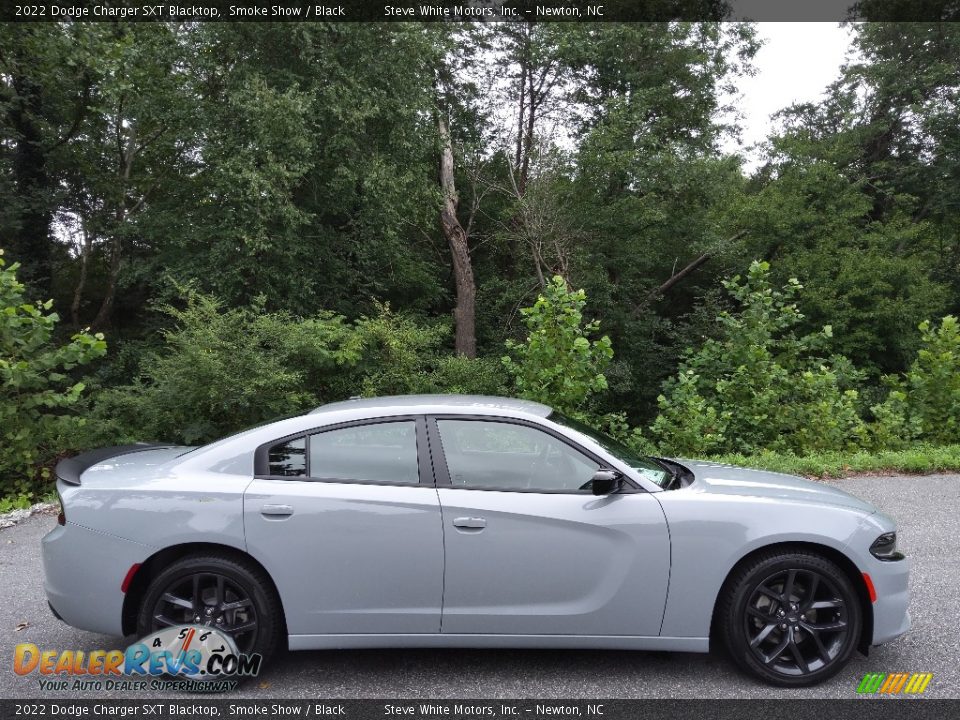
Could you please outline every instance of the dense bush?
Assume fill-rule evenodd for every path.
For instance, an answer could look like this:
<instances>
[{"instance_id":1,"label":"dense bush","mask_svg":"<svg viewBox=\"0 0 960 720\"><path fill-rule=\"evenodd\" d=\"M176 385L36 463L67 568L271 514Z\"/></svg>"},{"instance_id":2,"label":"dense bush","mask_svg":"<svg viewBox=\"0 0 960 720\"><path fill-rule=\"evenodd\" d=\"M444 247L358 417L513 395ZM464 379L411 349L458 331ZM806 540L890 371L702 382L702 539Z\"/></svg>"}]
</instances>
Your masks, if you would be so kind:
<instances>
[{"instance_id":1,"label":"dense bush","mask_svg":"<svg viewBox=\"0 0 960 720\"><path fill-rule=\"evenodd\" d=\"M133 383L98 392L87 444L153 439L190 444L203 443L232 431L304 409L327 398L329 378L336 378L342 366L355 363L359 354L350 326L339 316L329 314L301 320L284 313L266 313L261 306L225 309L214 298L189 292L185 309L168 306L162 309L174 320L174 327L163 332L165 347L144 355Z\"/></svg>"},{"instance_id":2,"label":"dense bush","mask_svg":"<svg viewBox=\"0 0 960 720\"><path fill-rule=\"evenodd\" d=\"M828 326L820 333L798 336L792 330L803 318L795 300L803 287L793 278L781 290L773 287L767 262L753 262L744 280L737 276L723 284L738 308L735 312L722 311L717 318L720 336L685 354L677 376L667 382L659 401L660 414L650 428L662 451L670 454L753 453L763 449L802 452L856 447L863 439L866 431L857 411L857 392L851 387L858 378L850 363L839 357L828 361L820 356L832 334Z\"/></svg>"},{"instance_id":3,"label":"dense bush","mask_svg":"<svg viewBox=\"0 0 960 720\"><path fill-rule=\"evenodd\" d=\"M505 355L502 362L513 379L515 393L522 397L546 403L564 412L579 412L591 396L608 388L604 371L614 355L609 337L589 338L599 330L599 321L584 322L583 310L587 302L584 290L571 291L562 277L556 276L546 285L533 306L520 311L529 334L522 344L508 339L506 346L513 356Z\"/></svg>"},{"instance_id":4,"label":"dense bush","mask_svg":"<svg viewBox=\"0 0 960 720\"><path fill-rule=\"evenodd\" d=\"M902 447L915 440L936 444L960 443L960 326L955 316L945 316L937 328L927 321L920 324L921 346L908 371L901 377L885 378L891 390L883 403L872 408L876 419L872 426L875 446L886 448Z\"/></svg>"},{"instance_id":5,"label":"dense bush","mask_svg":"<svg viewBox=\"0 0 960 720\"><path fill-rule=\"evenodd\" d=\"M37 469L54 458L57 453L69 445L69 438L83 421L69 411L82 395L85 385L71 377L77 367L105 354L106 344L101 334L77 333L65 344L54 343L53 336L59 317L51 312L52 302L29 302L24 295L24 286L16 278L17 264L6 267L0 249L0 500L28 501L39 490L37 482L46 474Z\"/></svg>"},{"instance_id":6,"label":"dense bush","mask_svg":"<svg viewBox=\"0 0 960 720\"><path fill-rule=\"evenodd\" d=\"M349 323L342 316L326 313L303 319L284 313L267 313L259 302L250 307L225 309L217 299L188 291L185 308L163 307L175 324L163 333L164 346L144 355L133 382L99 391L83 443L90 446L149 439L194 444L206 442L237 430L328 402L356 395L383 395L425 392L464 392L503 394L502 369L492 360L472 360L450 356L444 345L451 331L446 325L423 325L382 305L374 315Z\"/></svg>"}]
</instances>

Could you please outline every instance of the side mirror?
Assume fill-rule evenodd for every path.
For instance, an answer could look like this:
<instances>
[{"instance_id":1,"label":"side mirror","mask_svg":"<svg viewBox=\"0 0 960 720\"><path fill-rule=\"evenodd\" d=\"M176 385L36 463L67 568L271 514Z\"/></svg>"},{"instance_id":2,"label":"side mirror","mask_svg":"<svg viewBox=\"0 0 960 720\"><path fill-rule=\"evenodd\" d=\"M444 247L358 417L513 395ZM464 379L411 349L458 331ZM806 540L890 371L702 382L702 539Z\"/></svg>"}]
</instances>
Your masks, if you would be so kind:
<instances>
[{"instance_id":1,"label":"side mirror","mask_svg":"<svg viewBox=\"0 0 960 720\"><path fill-rule=\"evenodd\" d=\"M598 470L594 475L590 482L592 493L598 496L610 495L619 491L622 485L622 475L618 472L614 470Z\"/></svg>"}]
</instances>

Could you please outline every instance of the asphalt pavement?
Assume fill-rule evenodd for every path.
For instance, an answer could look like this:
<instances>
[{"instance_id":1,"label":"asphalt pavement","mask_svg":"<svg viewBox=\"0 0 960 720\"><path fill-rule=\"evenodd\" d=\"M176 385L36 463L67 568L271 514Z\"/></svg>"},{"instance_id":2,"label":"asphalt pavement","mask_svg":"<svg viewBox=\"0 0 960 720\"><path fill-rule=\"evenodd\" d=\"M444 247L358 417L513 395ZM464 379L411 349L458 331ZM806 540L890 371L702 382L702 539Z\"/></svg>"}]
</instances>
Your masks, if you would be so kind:
<instances>
[{"instance_id":1,"label":"asphalt pavement","mask_svg":"<svg viewBox=\"0 0 960 720\"><path fill-rule=\"evenodd\" d=\"M277 659L255 680L230 693L231 698L273 699L366 698L411 698L426 699L495 698L853 698L861 678L868 672L931 672L934 676L923 697L960 699L960 475L921 476L848 478L830 483L870 501L899 521L902 550L913 558L911 614L913 631L887 645L872 649L867 659L858 654L837 677L814 688L787 691L763 685L736 671L721 653L709 654L610 651L454 650L399 650L319 651L288 653ZM49 612L43 592L39 541L56 523L51 515L36 515L13 527L0 530L0 698L133 698L136 693L113 693L40 691L36 675L21 678L11 670L15 644L29 641L43 649L84 650L124 648L121 639L76 630L55 619Z\"/></svg>"}]
</instances>

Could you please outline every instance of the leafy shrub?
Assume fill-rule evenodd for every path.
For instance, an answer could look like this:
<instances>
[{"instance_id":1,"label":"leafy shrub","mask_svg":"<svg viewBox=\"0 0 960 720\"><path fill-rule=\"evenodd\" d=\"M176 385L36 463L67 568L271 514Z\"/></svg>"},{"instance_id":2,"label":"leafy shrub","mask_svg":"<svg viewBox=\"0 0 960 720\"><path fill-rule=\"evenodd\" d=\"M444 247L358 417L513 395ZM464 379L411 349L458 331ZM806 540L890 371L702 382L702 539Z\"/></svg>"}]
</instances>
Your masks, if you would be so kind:
<instances>
[{"instance_id":1,"label":"leafy shrub","mask_svg":"<svg viewBox=\"0 0 960 720\"><path fill-rule=\"evenodd\" d=\"M556 276L546 286L533 306L520 310L529 333L524 343L507 340L506 347L515 357L507 355L501 361L513 380L515 392L522 397L546 403L559 410L571 413L581 411L590 396L608 388L604 371L614 355L608 336L591 340L590 336L599 330L599 321L583 322L583 314L586 298L584 290L571 291L562 277Z\"/></svg>"},{"instance_id":2,"label":"leafy shrub","mask_svg":"<svg viewBox=\"0 0 960 720\"><path fill-rule=\"evenodd\" d=\"M921 346L914 361L902 378L890 377L885 379L891 390L883 403L872 407L875 421L871 426L874 446L896 448L918 439L933 444L948 444L960 442L960 324L955 316L945 316L937 328L927 321L920 324Z\"/></svg>"},{"instance_id":3,"label":"leafy shrub","mask_svg":"<svg viewBox=\"0 0 960 720\"><path fill-rule=\"evenodd\" d=\"M96 398L93 424L86 443L92 445L123 441L154 439L192 444L206 442L236 430L304 409L327 399L329 378L336 378L340 367L355 363L360 355L349 326L340 316L325 314L304 320L282 313L265 313L260 305L224 310L216 299L190 292L184 310L168 306L162 309L176 322L173 328L163 332L164 348L144 355L134 383L101 391Z\"/></svg>"},{"instance_id":4,"label":"leafy shrub","mask_svg":"<svg viewBox=\"0 0 960 720\"><path fill-rule=\"evenodd\" d=\"M425 326L382 305L376 314L350 323L338 315L323 313L304 319L285 313L266 313L259 301L250 307L225 309L217 299L187 290L185 308L162 307L175 326L163 333L164 347L143 354L134 382L102 390L96 396L91 421L81 443L90 446L155 439L188 444L204 443L235 431L332 401L360 394L368 396L428 392L467 392L496 393L502 390L502 368L492 360L453 358L442 349L450 329L442 325Z\"/></svg>"},{"instance_id":5,"label":"leafy shrub","mask_svg":"<svg viewBox=\"0 0 960 720\"><path fill-rule=\"evenodd\" d=\"M38 491L37 480L44 478L46 471L37 470L40 465L51 461L84 420L67 412L80 398L85 385L70 378L71 371L105 354L106 344L102 334L76 333L66 344L58 345L52 341L59 316L51 311L52 301L32 303L24 297L24 285L16 280L17 262L7 268L0 249L0 440L0 497L13 498L21 505Z\"/></svg>"},{"instance_id":6,"label":"leafy shrub","mask_svg":"<svg viewBox=\"0 0 960 720\"><path fill-rule=\"evenodd\" d=\"M660 413L650 428L662 451L669 454L753 453L763 449L800 452L855 447L866 432L857 411L857 392L851 386L860 378L847 360L838 357L829 362L817 356L832 334L829 326L819 333L799 337L791 331L803 318L795 301L803 286L793 278L781 289L772 287L768 263L753 262L744 281L738 275L723 285L740 309L736 312L722 311L716 319L721 331L719 338L707 340L699 350L686 352L677 376L667 381L658 402Z\"/></svg>"}]
</instances>

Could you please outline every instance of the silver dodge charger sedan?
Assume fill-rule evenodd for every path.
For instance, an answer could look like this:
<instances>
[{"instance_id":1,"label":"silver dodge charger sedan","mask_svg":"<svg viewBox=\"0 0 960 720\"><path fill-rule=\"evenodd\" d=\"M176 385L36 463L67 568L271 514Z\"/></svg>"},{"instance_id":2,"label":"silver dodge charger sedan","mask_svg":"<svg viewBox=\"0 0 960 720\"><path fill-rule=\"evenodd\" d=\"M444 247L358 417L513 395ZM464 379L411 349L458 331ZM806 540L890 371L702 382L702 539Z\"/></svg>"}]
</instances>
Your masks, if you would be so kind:
<instances>
[{"instance_id":1,"label":"silver dodge charger sedan","mask_svg":"<svg viewBox=\"0 0 960 720\"><path fill-rule=\"evenodd\" d=\"M58 525L42 540L46 592L53 613L72 626L105 634L142 636L181 623L216 627L234 638L239 650L268 657L285 645L292 649L392 647L603 648L706 652L712 643L724 645L741 669L781 687L811 685L835 674L855 651L888 641L908 631L908 560L897 550L895 521L848 493L801 478L704 462L646 457L540 403L492 397L443 395L361 399L331 404L199 447L135 445L93 451L59 463L57 486L63 508Z\"/></svg>"}]
</instances>

